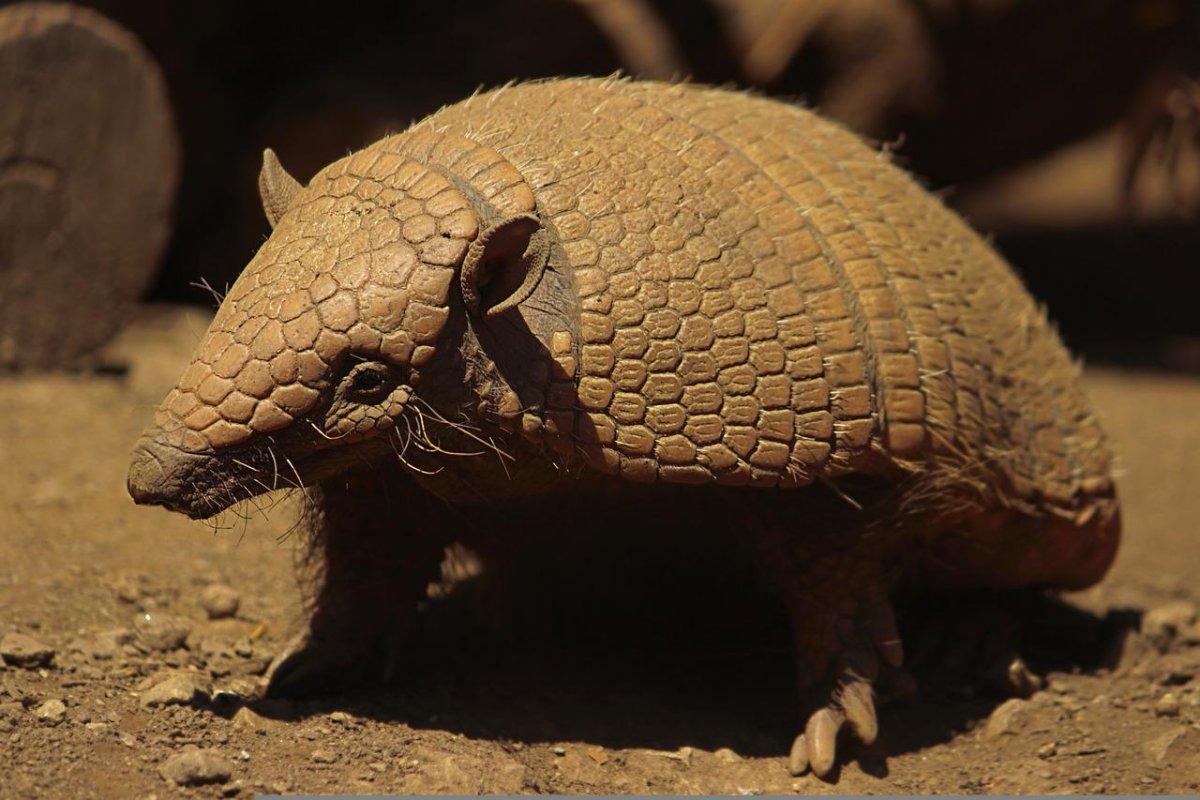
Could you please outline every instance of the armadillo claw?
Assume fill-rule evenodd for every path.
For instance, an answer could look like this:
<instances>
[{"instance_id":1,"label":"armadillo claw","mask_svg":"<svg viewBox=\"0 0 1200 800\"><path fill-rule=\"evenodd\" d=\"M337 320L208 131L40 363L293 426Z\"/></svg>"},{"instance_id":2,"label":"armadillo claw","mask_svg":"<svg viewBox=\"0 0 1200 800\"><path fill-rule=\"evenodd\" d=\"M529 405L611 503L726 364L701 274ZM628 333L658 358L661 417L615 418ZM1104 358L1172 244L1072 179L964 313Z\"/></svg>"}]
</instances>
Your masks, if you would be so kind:
<instances>
[{"instance_id":1,"label":"armadillo claw","mask_svg":"<svg viewBox=\"0 0 1200 800\"><path fill-rule=\"evenodd\" d=\"M837 761L837 741L842 730L847 729L863 744L870 745L878 738L879 726L875 706L872 683L878 671L878 660L867 650L844 656L835 690L831 694L829 703L808 716L804 731L795 738L788 759L788 772L794 776L803 775L809 768L818 778L826 778L833 772Z\"/></svg>"},{"instance_id":2,"label":"armadillo claw","mask_svg":"<svg viewBox=\"0 0 1200 800\"><path fill-rule=\"evenodd\" d=\"M277 676L282 679L295 663L298 654L304 651L308 641L308 634L305 632L292 637L282 649L274 656L263 675L258 679L257 693L261 698L272 694L272 687L276 684Z\"/></svg>"},{"instance_id":3,"label":"armadillo claw","mask_svg":"<svg viewBox=\"0 0 1200 800\"><path fill-rule=\"evenodd\" d=\"M839 700L846 718L857 737L865 745L872 745L878 736L878 724L871 685L865 679L842 686Z\"/></svg>"},{"instance_id":4,"label":"armadillo claw","mask_svg":"<svg viewBox=\"0 0 1200 800\"><path fill-rule=\"evenodd\" d=\"M916 632L907 662L925 686L936 692L977 692L1000 697L1029 697L1042 686L1042 679L1031 671L1019 655L1023 623L1035 612L1028 607L1028 592L989 592L977 594L934 617L918 616L924 622Z\"/></svg>"},{"instance_id":5,"label":"armadillo claw","mask_svg":"<svg viewBox=\"0 0 1200 800\"><path fill-rule=\"evenodd\" d=\"M806 726L805 733L808 746L810 767L816 776L823 778L828 776L832 771L836 762L836 744L838 735L845 722L845 716L833 706L819 710L810 717Z\"/></svg>"},{"instance_id":6,"label":"armadillo claw","mask_svg":"<svg viewBox=\"0 0 1200 800\"><path fill-rule=\"evenodd\" d=\"M307 634L295 637L273 661L262 679L263 693L265 697L294 699L333 693L364 683L374 682L367 666L373 659L352 647L317 641Z\"/></svg>"},{"instance_id":7,"label":"armadillo claw","mask_svg":"<svg viewBox=\"0 0 1200 800\"><path fill-rule=\"evenodd\" d=\"M790 775L795 776L803 775L808 770L809 764L809 757L807 743L807 739L805 733L800 733L794 740L790 752L788 762L788 770Z\"/></svg>"}]
</instances>

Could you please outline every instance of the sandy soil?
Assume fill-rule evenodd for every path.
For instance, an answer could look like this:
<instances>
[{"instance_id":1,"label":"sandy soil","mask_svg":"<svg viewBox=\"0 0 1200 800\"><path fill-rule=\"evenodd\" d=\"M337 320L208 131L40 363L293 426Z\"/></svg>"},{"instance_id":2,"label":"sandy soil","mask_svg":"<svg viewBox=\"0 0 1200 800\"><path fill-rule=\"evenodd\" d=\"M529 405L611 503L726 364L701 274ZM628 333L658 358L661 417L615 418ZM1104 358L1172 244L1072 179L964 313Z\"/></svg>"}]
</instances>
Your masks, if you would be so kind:
<instances>
[{"instance_id":1,"label":"sandy soil","mask_svg":"<svg viewBox=\"0 0 1200 800\"><path fill-rule=\"evenodd\" d=\"M1028 700L994 698L927 679L918 698L885 711L881 741L843 767L837 784L789 776L783 766L795 705L785 644L770 626L734 637L701 610L678 618L696 645L620 646L595 637L565 653L525 645L487 654L478 641L444 636L455 625L431 612L438 634L412 648L411 674L399 688L300 704L246 704L242 697L284 642L299 612L289 503L220 531L155 509L135 508L123 492L128 447L164 390L173 382L205 320L200 313L157 310L138 323L114 353L130 362L128 375L0 378L0 634L19 652L25 634L26 665L0 665L0 797L243 797L259 792L504 792L909 793L1196 792L1200 786L1200 634L1195 618L1199 575L1200 380L1093 369L1087 380L1122 454L1127 537L1111 577L1093 590L1031 607L1022 653L1048 683ZM241 602L232 618L208 620L204 593L213 583L233 588ZM163 774L189 782L208 777L212 784L181 787ZM958 607L958 600L940 598L932 608Z\"/></svg>"}]
</instances>

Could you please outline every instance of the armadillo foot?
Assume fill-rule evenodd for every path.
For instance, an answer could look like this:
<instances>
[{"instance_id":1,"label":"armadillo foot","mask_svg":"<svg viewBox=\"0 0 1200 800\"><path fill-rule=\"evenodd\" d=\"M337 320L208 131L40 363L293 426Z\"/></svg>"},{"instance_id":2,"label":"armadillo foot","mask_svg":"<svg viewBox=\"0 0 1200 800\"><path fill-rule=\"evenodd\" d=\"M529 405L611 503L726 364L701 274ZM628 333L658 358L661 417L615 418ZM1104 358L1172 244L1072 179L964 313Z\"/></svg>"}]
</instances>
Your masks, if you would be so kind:
<instances>
[{"instance_id":1,"label":"armadillo foot","mask_svg":"<svg viewBox=\"0 0 1200 800\"><path fill-rule=\"evenodd\" d=\"M825 778L832 772L836 762L838 736L843 730L847 730L861 742L868 745L875 741L879 727L875 709L871 679L857 673L852 667L844 667L826 704L808 717L804 730L794 740L788 760L788 771L795 776L803 774L810 768L819 777Z\"/></svg>"},{"instance_id":2,"label":"armadillo foot","mask_svg":"<svg viewBox=\"0 0 1200 800\"><path fill-rule=\"evenodd\" d=\"M878 600L864 608L862 612L840 620L836 623L838 656L834 660L833 676L810 687L808 694L813 699L809 706L814 709L807 717L803 731L794 739L788 762L789 773L799 776L810 769L819 778L829 777L836 767L838 741L843 731L865 745L874 744L879 732L874 686L882 669L897 669L903 660L903 650L890 604L885 600ZM807 677L801 656L802 682Z\"/></svg>"},{"instance_id":3,"label":"armadillo foot","mask_svg":"<svg viewBox=\"0 0 1200 800\"><path fill-rule=\"evenodd\" d=\"M260 682L262 696L277 698L298 698L339 693L367 686L386 684L395 680L407 639L397 631L371 635L351 630L348 635L304 633L294 637L274 659Z\"/></svg>"},{"instance_id":4,"label":"armadillo foot","mask_svg":"<svg viewBox=\"0 0 1200 800\"><path fill-rule=\"evenodd\" d=\"M879 734L874 688L881 671L897 672L904 659L904 650L889 596L900 568L894 555L880 548L880 538L863 536L862 521L840 499L818 517L822 524L798 536L785 518L787 507L759 506L743 509L764 570L772 577L789 614L796 657L798 683L807 702L802 707L803 730L794 740L787 768L795 776L810 770L822 780L831 776L837 764L839 738L843 732L869 746Z\"/></svg>"},{"instance_id":5,"label":"armadillo foot","mask_svg":"<svg viewBox=\"0 0 1200 800\"><path fill-rule=\"evenodd\" d=\"M1035 598L1027 591L978 592L958 598L952 605L939 600L936 610L911 615L916 619L915 630L911 631L914 646L908 663L926 689L939 693L961 694L981 692L988 695L1027 697L1042 686L1042 679L1032 672L1018 654L1024 618L1031 613L1030 602Z\"/></svg>"},{"instance_id":6,"label":"armadillo foot","mask_svg":"<svg viewBox=\"0 0 1200 800\"><path fill-rule=\"evenodd\" d=\"M294 699L332 693L375 681L376 676L367 673L370 666L379 663L369 654L355 655L355 649L329 641L319 641L305 633L294 638L273 661L263 677L263 693L265 697Z\"/></svg>"}]
</instances>

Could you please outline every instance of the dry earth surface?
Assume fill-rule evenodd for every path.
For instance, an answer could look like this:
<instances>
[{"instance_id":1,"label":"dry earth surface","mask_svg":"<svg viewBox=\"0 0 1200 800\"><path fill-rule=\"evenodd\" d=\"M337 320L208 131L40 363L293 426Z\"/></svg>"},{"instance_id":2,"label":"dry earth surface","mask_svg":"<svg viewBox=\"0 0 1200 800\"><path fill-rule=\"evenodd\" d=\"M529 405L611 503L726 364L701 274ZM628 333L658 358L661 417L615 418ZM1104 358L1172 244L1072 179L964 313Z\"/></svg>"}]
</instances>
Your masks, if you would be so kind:
<instances>
[{"instance_id":1,"label":"dry earth surface","mask_svg":"<svg viewBox=\"0 0 1200 800\"><path fill-rule=\"evenodd\" d=\"M206 320L199 312L152 308L113 350L130 365L127 374L0 378L0 653L0 797L245 797L264 792L908 793L1144 792L1193 794L1200 790L1200 628L1195 617L1200 569L1200 380L1093 369L1087 381L1122 455L1127 540L1109 579L1090 591L1030 606L1022 654L1047 683L1028 699L990 698L936 677L923 679L920 697L888 707L880 743L849 761L835 783L788 776L784 764L795 707L785 643L769 623L734 637L701 604L677 617L696 645L619 644L585 630L561 653L518 637L497 648L469 635L453 638L452 602L432 606L428 636L412 645L409 675L398 687L305 703L252 703L244 699L292 630L301 608L293 568L295 499L244 522L230 515L223 530L131 504L123 488L128 449L162 393L173 382ZM565 611L587 621L605 616L603 599L594 608ZM612 629L637 626L637 614L614 619ZM935 610L961 606L954 598L929 602Z\"/></svg>"}]
</instances>

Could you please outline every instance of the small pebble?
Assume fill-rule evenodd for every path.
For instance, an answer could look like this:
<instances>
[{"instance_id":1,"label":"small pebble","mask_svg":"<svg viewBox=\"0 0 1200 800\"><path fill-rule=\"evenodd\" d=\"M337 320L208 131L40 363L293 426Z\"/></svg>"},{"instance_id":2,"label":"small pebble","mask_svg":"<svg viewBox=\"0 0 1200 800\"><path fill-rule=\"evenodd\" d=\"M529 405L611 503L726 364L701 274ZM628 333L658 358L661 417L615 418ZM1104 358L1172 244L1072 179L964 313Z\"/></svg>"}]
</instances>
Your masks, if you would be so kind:
<instances>
[{"instance_id":1,"label":"small pebble","mask_svg":"<svg viewBox=\"0 0 1200 800\"><path fill-rule=\"evenodd\" d=\"M132 604L140 600L143 595L142 587L138 581L129 576L121 576L113 581L112 587L118 599L126 603Z\"/></svg>"},{"instance_id":2,"label":"small pebble","mask_svg":"<svg viewBox=\"0 0 1200 800\"><path fill-rule=\"evenodd\" d=\"M201 696L202 692L195 679L190 675L183 673L177 673L157 683L142 693L139 703L145 708L173 705L188 705Z\"/></svg>"},{"instance_id":3,"label":"small pebble","mask_svg":"<svg viewBox=\"0 0 1200 800\"><path fill-rule=\"evenodd\" d=\"M553 754L557 756L566 756L566 751L564 747L558 746L554 746L552 749Z\"/></svg>"},{"instance_id":4,"label":"small pebble","mask_svg":"<svg viewBox=\"0 0 1200 800\"><path fill-rule=\"evenodd\" d=\"M183 646L192 627L186 620L168 615L153 613L143 613L134 618L134 625L139 641L149 649L160 651L170 651Z\"/></svg>"},{"instance_id":5,"label":"small pebble","mask_svg":"<svg viewBox=\"0 0 1200 800\"><path fill-rule=\"evenodd\" d=\"M1181 705L1177 696L1173 693L1167 692L1157 701L1154 707L1154 712L1156 716L1165 717L1177 717L1180 713Z\"/></svg>"},{"instance_id":6,"label":"small pebble","mask_svg":"<svg viewBox=\"0 0 1200 800\"><path fill-rule=\"evenodd\" d=\"M714 753L714 755L717 759L726 763L734 763L742 760L739 755L729 748L724 747L717 749Z\"/></svg>"},{"instance_id":7,"label":"small pebble","mask_svg":"<svg viewBox=\"0 0 1200 800\"><path fill-rule=\"evenodd\" d=\"M240 594L230 586L222 584L211 584L204 589L201 596L201 602L204 609L210 619L220 619L232 617L237 613L240 605Z\"/></svg>"},{"instance_id":8,"label":"small pebble","mask_svg":"<svg viewBox=\"0 0 1200 800\"><path fill-rule=\"evenodd\" d=\"M1177 635L1187 630L1197 621L1198 611L1195 605L1184 601L1179 601L1166 604L1146 612L1141 621L1141 631L1162 653L1167 650Z\"/></svg>"},{"instance_id":9,"label":"small pebble","mask_svg":"<svg viewBox=\"0 0 1200 800\"><path fill-rule=\"evenodd\" d=\"M213 749L200 749L190 744L179 753L167 759L159 768L160 775L166 780L181 786L192 786L227 782L232 774L232 764Z\"/></svg>"},{"instance_id":10,"label":"small pebble","mask_svg":"<svg viewBox=\"0 0 1200 800\"><path fill-rule=\"evenodd\" d=\"M1189 750L1195 748L1195 739L1197 735L1193 729L1182 725L1175 725L1172 729L1144 743L1143 750L1150 762L1157 764L1178 758Z\"/></svg>"},{"instance_id":11,"label":"small pebble","mask_svg":"<svg viewBox=\"0 0 1200 800\"><path fill-rule=\"evenodd\" d=\"M124 646L133 642L135 637L133 631L127 628L118 628L100 632L90 639L86 652L91 658L102 660L114 659L121 655Z\"/></svg>"},{"instance_id":12,"label":"small pebble","mask_svg":"<svg viewBox=\"0 0 1200 800\"><path fill-rule=\"evenodd\" d=\"M1029 702L1018 698L1014 698L1006 701L996 708L989 717L983 731L983 738L992 739L1005 734L1016 733L1015 729L1023 723L1029 708Z\"/></svg>"},{"instance_id":13,"label":"small pebble","mask_svg":"<svg viewBox=\"0 0 1200 800\"><path fill-rule=\"evenodd\" d=\"M35 716L39 719L50 724L55 725L59 723L64 719L66 712L66 706L61 700L55 699L51 699L44 702L36 709Z\"/></svg>"},{"instance_id":14,"label":"small pebble","mask_svg":"<svg viewBox=\"0 0 1200 800\"><path fill-rule=\"evenodd\" d=\"M253 731L259 733L265 733L271 725L271 722L248 707L244 706L236 711L232 719L233 727Z\"/></svg>"},{"instance_id":15,"label":"small pebble","mask_svg":"<svg viewBox=\"0 0 1200 800\"><path fill-rule=\"evenodd\" d=\"M33 669L49 665L56 651L33 637L16 632L12 632L5 635L0 641L0 656L6 664L27 669Z\"/></svg>"},{"instance_id":16,"label":"small pebble","mask_svg":"<svg viewBox=\"0 0 1200 800\"><path fill-rule=\"evenodd\" d=\"M338 757L336 753L332 751L323 749L317 749L311 753L310 758L314 763L325 764L332 764L336 762Z\"/></svg>"}]
</instances>

